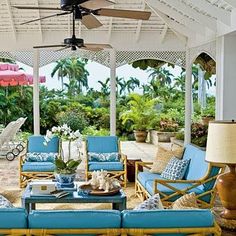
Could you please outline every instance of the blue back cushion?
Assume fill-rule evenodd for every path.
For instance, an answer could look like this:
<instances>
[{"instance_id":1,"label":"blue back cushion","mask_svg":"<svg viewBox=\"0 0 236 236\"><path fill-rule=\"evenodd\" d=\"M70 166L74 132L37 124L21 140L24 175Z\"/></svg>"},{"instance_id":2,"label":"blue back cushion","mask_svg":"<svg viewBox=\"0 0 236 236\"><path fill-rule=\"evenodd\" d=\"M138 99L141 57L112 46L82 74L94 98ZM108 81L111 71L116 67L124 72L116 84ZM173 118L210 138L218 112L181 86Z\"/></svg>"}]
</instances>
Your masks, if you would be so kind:
<instances>
[{"instance_id":1,"label":"blue back cushion","mask_svg":"<svg viewBox=\"0 0 236 236\"><path fill-rule=\"evenodd\" d=\"M87 150L88 152L105 153L119 152L118 144L118 140L117 136L90 136L88 137L87 138Z\"/></svg>"},{"instance_id":2,"label":"blue back cushion","mask_svg":"<svg viewBox=\"0 0 236 236\"><path fill-rule=\"evenodd\" d=\"M121 212L114 210L60 210L56 211L33 211L30 213L28 218L29 222L29 228L34 228L39 229L37 228L52 229L76 229L91 228L89 229L96 228L120 228L121 224Z\"/></svg>"},{"instance_id":3,"label":"blue back cushion","mask_svg":"<svg viewBox=\"0 0 236 236\"><path fill-rule=\"evenodd\" d=\"M190 159L190 162L187 170L185 174L185 178L188 180L198 180L204 177L207 173L208 168L209 164L205 161L205 151L202 150L190 144L186 146L183 156L183 159L188 160L186 159Z\"/></svg>"},{"instance_id":4,"label":"blue back cushion","mask_svg":"<svg viewBox=\"0 0 236 236\"><path fill-rule=\"evenodd\" d=\"M206 227L213 226L214 222L214 217L209 209L185 210L170 210L167 209L163 210L146 210L138 211L126 210L122 212L122 227L125 228L174 228L195 227Z\"/></svg>"},{"instance_id":5,"label":"blue back cushion","mask_svg":"<svg viewBox=\"0 0 236 236\"><path fill-rule=\"evenodd\" d=\"M1 208L0 211L0 229L23 229L27 228L27 215L25 211L25 209L19 208Z\"/></svg>"},{"instance_id":6,"label":"blue back cushion","mask_svg":"<svg viewBox=\"0 0 236 236\"><path fill-rule=\"evenodd\" d=\"M47 143L47 145L44 144L45 141L44 136L40 135L38 136L30 136L28 139L28 148L27 152L33 152L44 153L48 153L52 152L57 153L59 152L59 138L55 136Z\"/></svg>"}]
</instances>

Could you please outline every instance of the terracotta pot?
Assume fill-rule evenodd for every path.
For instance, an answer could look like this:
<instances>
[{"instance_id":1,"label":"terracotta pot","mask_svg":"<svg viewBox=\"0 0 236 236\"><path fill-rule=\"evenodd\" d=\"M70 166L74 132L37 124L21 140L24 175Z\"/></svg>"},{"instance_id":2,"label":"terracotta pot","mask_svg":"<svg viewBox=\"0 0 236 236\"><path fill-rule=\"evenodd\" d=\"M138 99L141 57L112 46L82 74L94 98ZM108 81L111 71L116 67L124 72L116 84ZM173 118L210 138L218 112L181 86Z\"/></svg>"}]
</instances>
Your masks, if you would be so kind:
<instances>
[{"instance_id":1,"label":"terracotta pot","mask_svg":"<svg viewBox=\"0 0 236 236\"><path fill-rule=\"evenodd\" d=\"M207 117L202 117L202 124L204 125L208 125L210 121L214 120L215 118L214 117L210 117L206 116Z\"/></svg>"},{"instance_id":2,"label":"terracotta pot","mask_svg":"<svg viewBox=\"0 0 236 236\"><path fill-rule=\"evenodd\" d=\"M146 131L134 131L134 135L136 140L136 142L145 142L145 141L147 137L148 132Z\"/></svg>"}]
</instances>

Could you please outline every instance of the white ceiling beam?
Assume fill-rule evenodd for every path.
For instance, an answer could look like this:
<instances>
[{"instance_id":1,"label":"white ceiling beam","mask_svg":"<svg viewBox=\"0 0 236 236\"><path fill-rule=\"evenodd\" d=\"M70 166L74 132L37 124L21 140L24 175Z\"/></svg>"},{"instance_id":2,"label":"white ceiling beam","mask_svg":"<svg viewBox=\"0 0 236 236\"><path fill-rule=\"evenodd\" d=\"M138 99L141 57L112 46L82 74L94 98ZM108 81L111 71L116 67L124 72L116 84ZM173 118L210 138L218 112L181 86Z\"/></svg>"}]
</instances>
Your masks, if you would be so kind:
<instances>
[{"instance_id":1,"label":"white ceiling beam","mask_svg":"<svg viewBox=\"0 0 236 236\"><path fill-rule=\"evenodd\" d=\"M223 0L234 8L236 8L236 1L234 0Z\"/></svg>"},{"instance_id":2,"label":"white ceiling beam","mask_svg":"<svg viewBox=\"0 0 236 236\"><path fill-rule=\"evenodd\" d=\"M192 3L192 5L200 9L201 10L205 11L210 15L216 18L223 23L230 26L231 24L231 13L227 11L212 4L205 0L190 0L188 1Z\"/></svg>"},{"instance_id":3,"label":"white ceiling beam","mask_svg":"<svg viewBox=\"0 0 236 236\"><path fill-rule=\"evenodd\" d=\"M140 20L139 19L136 32L135 37L135 41L138 42L139 41L141 32L142 24L142 22L144 21ZM145 10L146 3L145 5L145 0L143 0L143 2L141 8L143 10Z\"/></svg>"},{"instance_id":4,"label":"white ceiling beam","mask_svg":"<svg viewBox=\"0 0 236 236\"><path fill-rule=\"evenodd\" d=\"M159 11L157 7L153 7L150 3L149 5L149 0L146 0L147 5L152 9L152 11L166 23L171 30L175 33L177 37L182 39L184 38L179 36L181 35L185 37L192 37L192 38L196 36L195 33L184 26L168 17L163 13Z\"/></svg>"},{"instance_id":5,"label":"white ceiling beam","mask_svg":"<svg viewBox=\"0 0 236 236\"><path fill-rule=\"evenodd\" d=\"M166 23L164 26L164 28L161 33L160 40L161 43L163 43L165 39L166 33L167 35L168 27Z\"/></svg>"},{"instance_id":6,"label":"white ceiling beam","mask_svg":"<svg viewBox=\"0 0 236 236\"><path fill-rule=\"evenodd\" d=\"M40 34L41 42L43 42L43 36L42 29L41 20L38 21L39 30ZM39 0L36 0L36 7L39 7ZM40 10L38 10L38 15L37 13L39 19L40 17Z\"/></svg>"},{"instance_id":7,"label":"white ceiling beam","mask_svg":"<svg viewBox=\"0 0 236 236\"><path fill-rule=\"evenodd\" d=\"M185 16L180 13L163 2L161 2L158 0L147 0L152 6L156 7L160 11L184 25L191 30L196 32L197 33L201 34L205 34L205 27L197 22L195 21L193 21L189 18Z\"/></svg>"},{"instance_id":8,"label":"white ceiling beam","mask_svg":"<svg viewBox=\"0 0 236 236\"><path fill-rule=\"evenodd\" d=\"M6 3L9 16L12 30L13 35L15 42L17 40L16 35L16 30L13 17L12 11L11 7L10 2L9 0L6 0Z\"/></svg>"},{"instance_id":9,"label":"white ceiling beam","mask_svg":"<svg viewBox=\"0 0 236 236\"><path fill-rule=\"evenodd\" d=\"M169 18L164 14L151 6L149 6L157 16L161 18L168 26L181 41L185 43L187 42L187 37L193 37L193 35L190 35L183 26L175 22Z\"/></svg>"},{"instance_id":10,"label":"white ceiling beam","mask_svg":"<svg viewBox=\"0 0 236 236\"><path fill-rule=\"evenodd\" d=\"M110 17L109 21L108 32L108 42L112 41L111 40L112 31L113 23L113 17ZM111 8L113 9L115 4L110 7ZM114 1L113 1L114 3L116 2Z\"/></svg>"},{"instance_id":11,"label":"white ceiling beam","mask_svg":"<svg viewBox=\"0 0 236 236\"><path fill-rule=\"evenodd\" d=\"M180 1L172 0L165 0L165 2L172 6L174 8L178 10L179 8L180 10L180 11L193 18L201 24L205 26L214 31L217 31L217 21L214 19L208 16L206 16L198 12L189 6ZM234 1L236 0L232 0Z\"/></svg>"}]
</instances>

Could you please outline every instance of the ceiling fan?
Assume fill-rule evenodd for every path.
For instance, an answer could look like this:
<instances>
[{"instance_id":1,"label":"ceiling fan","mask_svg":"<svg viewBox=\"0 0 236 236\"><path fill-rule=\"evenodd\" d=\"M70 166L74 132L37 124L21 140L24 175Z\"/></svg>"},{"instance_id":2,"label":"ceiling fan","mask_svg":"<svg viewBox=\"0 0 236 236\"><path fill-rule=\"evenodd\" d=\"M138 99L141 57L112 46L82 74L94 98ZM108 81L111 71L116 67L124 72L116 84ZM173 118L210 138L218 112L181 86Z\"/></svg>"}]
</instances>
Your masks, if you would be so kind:
<instances>
[{"instance_id":1,"label":"ceiling fan","mask_svg":"<svg viewBox=\"0 0 236 236\"><path fill-rule=\"evenodd\" d=\"M73 19L81 20L82 24L86 26L89 29L97 28L103 25L95 16L99 16L116 17L133 19L142 20L147 20L151 17L151 12L146 11L126 10L117 9L103 8L108 6L114 4L114 2L107 0L60 0L60 7L56 8L50 7L45 7L23 6L12 6L18 9L39 10L43 10L62 11L62 13L58 13L44 17L31 20L21 24L26 24L37 21L57 16L66 15L73 13L74 15Z\"/></svg>"},{"instance_id":2,"label":"ceiling fan","mask_svg":"<svg viewBox=\"0 0 236 236\"><path fill-rule=\"evenodd\" d=\"M64 43L63 44L55 45L50 45L34 46L33 48L39 49L42 48L62 47L63 48L56 51L59 51L64 50L69 48L73 51L77 50L77 48L82 49L93 51L100 51L106 48L112 48L111 45L107 44L84 44L84 40L80 38L76 38L75 33L75 12L73 12L73 33L71 38L68 38L64 39Z\"/></svg>"}]
</instances>

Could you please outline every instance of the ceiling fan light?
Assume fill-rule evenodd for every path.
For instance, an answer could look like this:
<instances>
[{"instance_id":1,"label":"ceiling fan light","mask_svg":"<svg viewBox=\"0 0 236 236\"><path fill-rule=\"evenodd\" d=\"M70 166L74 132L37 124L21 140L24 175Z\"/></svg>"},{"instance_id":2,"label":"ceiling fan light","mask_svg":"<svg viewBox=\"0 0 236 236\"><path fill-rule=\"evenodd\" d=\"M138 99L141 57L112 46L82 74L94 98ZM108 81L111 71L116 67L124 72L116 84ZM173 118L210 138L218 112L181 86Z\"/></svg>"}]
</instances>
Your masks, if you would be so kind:
<instances>
[{"instance_id":1,"label":"ceiling fan light","mask_svg":"<svg viewBox=\"0 0 236 236\"><path fill-rule=\"evenodd\" d=\"M72 45L71 48L72 51L76 51L76 46L74 45Z\"/></svg>"}]
</instances>

